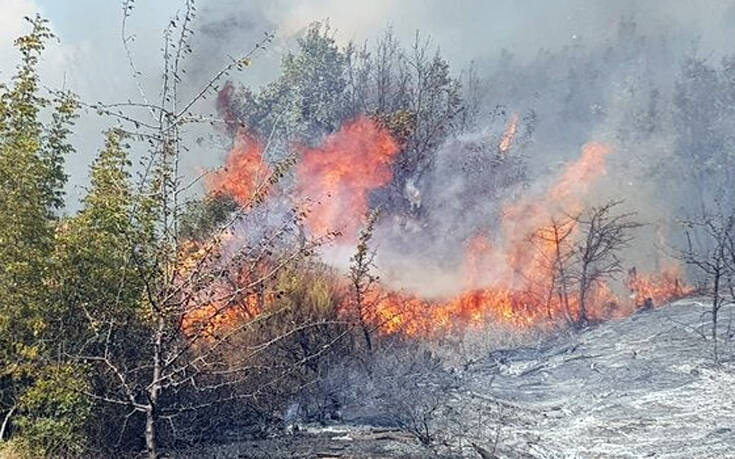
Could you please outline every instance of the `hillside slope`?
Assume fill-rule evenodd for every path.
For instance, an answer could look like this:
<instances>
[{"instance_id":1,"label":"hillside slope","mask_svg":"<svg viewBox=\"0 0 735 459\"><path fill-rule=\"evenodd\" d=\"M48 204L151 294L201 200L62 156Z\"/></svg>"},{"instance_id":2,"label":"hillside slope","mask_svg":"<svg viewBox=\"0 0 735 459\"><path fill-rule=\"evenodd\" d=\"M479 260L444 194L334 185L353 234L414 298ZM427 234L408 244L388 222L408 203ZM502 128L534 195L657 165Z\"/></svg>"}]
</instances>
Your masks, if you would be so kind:
<instances>
[{"instance_id":1,"label":"hillside slope","mask_svg":"<svg viewBox=\"0 0 735 459\"><path fill-rule=\"evenodd\" d=\"M735 457L735 368L732 363L733 346L729 340L723 344L723 365L713 366L710 343L701 335L708 332L706 306L695 301L682 301L656 310L644 311L622 320L606 322L577 334L560 336L537 346L496 351L461 369L446 369L454 382L432 412L427 426L436 440L430 447L423 446L414 437L395 426L367 426L364 417L345 416L342 422L328 426L305 425L296 431L269 439L234 443L218 450L217 457L417 457L635 458L639 457L706 458ZM725 335L732 310L724 308L721 332ZM391 419L384 413L375 412L375 418Z\"/></svg>"},{"instance_id":2,"label":"hillside slope","mask_svg":"<svg viewBox=\"0 0 735 459\"><path fill-rule=\"evenodd\" d=\"M472 389L511 404L517 410L507 410L508 425L500 430L500 442L509 456L522 453L537 457L735 457L735 373L729 362L717 367L712 364L711 346L699 333L707 333L706 307L696 302L677 303L652 311L644 311L620 321L606 323L570 338L560 339L541 348L510 351L490 358L498 369L491 387L484 386L482 378L475 378ZM723 346L724 359L732 357L732 343ZM732 311L725 309L721 314L728 319ZM720 332L724 335L727 330L727 319Z\"/></svg>"}]
</instances>

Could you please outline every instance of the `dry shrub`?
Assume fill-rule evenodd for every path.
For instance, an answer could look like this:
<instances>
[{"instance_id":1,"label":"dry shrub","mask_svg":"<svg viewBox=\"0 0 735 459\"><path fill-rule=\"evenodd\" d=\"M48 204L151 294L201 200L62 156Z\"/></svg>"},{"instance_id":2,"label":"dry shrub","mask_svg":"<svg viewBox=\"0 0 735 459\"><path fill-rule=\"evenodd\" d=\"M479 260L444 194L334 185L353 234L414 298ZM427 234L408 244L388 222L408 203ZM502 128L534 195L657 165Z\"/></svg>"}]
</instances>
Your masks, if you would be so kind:
<instances>
[{"instance_id":1,"label":"dry shrub","mask_svg":"<svg viewBox=\"0 0 735 459\"><path fill-rule=\"evenodd\" d=\"M208 358L217 365L209 380L209 384L217 384L222 387L208 396L213 402L219 398L232 401L225 404L215 403L195 420L190 417L187 421L188 433L184 436L211 440L236 431L254 435L269 433L274 427L283 425L282 421L289 404L297 394L304 391L324 377L337 358L351 353L350 326L338 317L343 293L337 274L322 264L306 260L280 272L264 294L268 299L262 303L264 308L241 333L236 334L215 354ZM313 407L325 406L314 399ZM242 394L231 400L231 394ZM202 396L193 392L192 396Z\"/></svg>"}]
</instances>

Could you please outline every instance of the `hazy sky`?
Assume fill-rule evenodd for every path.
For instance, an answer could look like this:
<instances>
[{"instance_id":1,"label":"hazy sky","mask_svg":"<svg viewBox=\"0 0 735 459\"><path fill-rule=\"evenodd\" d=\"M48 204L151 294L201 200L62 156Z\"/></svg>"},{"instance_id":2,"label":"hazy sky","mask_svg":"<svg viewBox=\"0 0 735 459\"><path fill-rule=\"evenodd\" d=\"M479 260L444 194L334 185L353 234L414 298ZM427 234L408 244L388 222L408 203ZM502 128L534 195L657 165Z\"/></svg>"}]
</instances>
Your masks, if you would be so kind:
<instances>
[{"instance_id":1,"label":"hazy sky","mask_svg":"<svg viewBox=\"0 0 735 459\"><path fill-rule=\"evenodd\" d=\"M417 28L429 34L456 68L466 65L471 59L490 60L505 48L521 59L534 57L540 48L553 49L571 44L582 38L587 45L608 40L614 34L620 17L634 17L641 31L654 33L690 30L692 37L699 36L701 48L729 50L735 37L735 9L731 0L692 1L688 0L468 0L456 1L434 0L375 0L369 1L327 0L199 0L198 33L194 42L195 58L190 62L189 74L194 84L235 56L249 49L267 31L275 32L277 38L268 51L242 79L257 84L273 73L281 55L294 43L293 38L311 22L328 18L341 41L367 39L379 34L390 24L402 40L411 40ZM117 0L0 0L0 79L5 79L17 61L11 40L28 29L21 17L39 12L49 19L61 42L52 45L44 57L42 77L49 86L70 88L89 101L117 101L137 97L121 44L121 2ZM155 96L160 62L161 30L184 1L180 0L137 0L129 31L137 36L133 50L140 69L149 83L147 89ZM69 165L73 184L84 184L88 165L101 141L100 131L106 126L86 115L81 120L75 139L79 151ZM225 153L211 150L188 162L192 166L215 163ZM78 187L71 191L79 195L82 190Z\"/></svg>"}]
</instances>

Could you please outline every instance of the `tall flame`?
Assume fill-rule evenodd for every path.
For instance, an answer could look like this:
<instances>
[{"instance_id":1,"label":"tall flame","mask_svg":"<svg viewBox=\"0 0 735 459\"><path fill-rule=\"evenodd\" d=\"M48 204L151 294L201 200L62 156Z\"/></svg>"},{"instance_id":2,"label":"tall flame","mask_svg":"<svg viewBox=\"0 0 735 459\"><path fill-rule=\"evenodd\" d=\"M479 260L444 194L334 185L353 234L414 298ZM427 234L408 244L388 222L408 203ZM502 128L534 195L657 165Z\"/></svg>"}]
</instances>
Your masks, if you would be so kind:
<instances>
[{"instance_id":1,"label":"tall flame","mask_svg":"<svg viewBox=\"0 0 735 459\"><path fill-rule=\"evenodd\" d=\"M233 146L229 153L223 168L208 175L205 180L205 184L210 192L221 193L229 195L242 205L248 204L258 190L265 183L271 172L263 157L263 144L259 139L244 128L238 128Z\"/></svg>"},{"instance_id":2,"label":"tall flame","mask_svg":"<svg viewBox=\"0 0 735 459\"><path fill-rule=\"evenodd\" d=\"M500 156L505 156L511 146L517 131L517 126L519 119L519 115L515 113L511 115L505 130L500 139L498 146L498 152Z\"/></svg>"},{"instance_id":3,"label":"tall flame","mask_svg":"<svg viewBox=\"0 0 735 459\"><path fill-rule=\"evenodd\" d=\"M371 191L390 182L393 178L391 164L399 149L389 132L367 117L359 117L343 126L339 131L327 137L321 146L314 148L301 147L301 160L297 169L297 188L301 196L317 201L308 218L308 224L312 233L319 236L338 229L347 238L354 237L368 209L368 198Z\"/></svg>"}]
</instances>

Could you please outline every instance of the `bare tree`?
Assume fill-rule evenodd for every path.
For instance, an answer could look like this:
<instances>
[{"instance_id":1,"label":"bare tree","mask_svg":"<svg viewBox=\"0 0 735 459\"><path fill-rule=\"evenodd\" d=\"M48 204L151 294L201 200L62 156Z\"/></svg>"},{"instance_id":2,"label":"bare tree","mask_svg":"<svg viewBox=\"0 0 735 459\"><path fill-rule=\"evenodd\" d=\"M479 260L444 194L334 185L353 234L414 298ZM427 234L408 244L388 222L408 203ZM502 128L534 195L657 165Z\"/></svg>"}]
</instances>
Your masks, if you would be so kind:
<instances>
[{"instance_id":1,"label":"bare tree","mask_svg":"<svg viewBox=\"0 0 735 459\"><path fill-rule=\"evenodd\" d=\"M546 307L548 320L553 320L553 307L556 302L568 323L572 323L572 318L569 301L571 285L570 265L572 265L575 254L572 243L573 235L577 226L576 217L567 217L559 218L553 217L550 224L540 229L531 235L531 242L537 249L550 273L548 284L544 286L543 301Z\"/></svg>"},{"instance_id":2,"label":"bare tree","mask_svg":"<svg viewBox=\"0 0 735 459\"><path fill-rule=\"evenodd\" d=\"M281 211L282 223L271 225L251 224L266 195L294 162L290 157L264 168L259 180L253 184L251 199L234 212L205 242L194 242L181 237L182 197L199 178L187 181L179 170L180 157L187 149L182 130L196 123L227 125L227 121L196 113L197 106L218 90L218 84L232 72L246 68L252 56L270 41L270 34L241 59L234 59L210 78L191 98L183 99L181 88L196 9L193 0L186 0L183 11L172 19L165 31L160 98L154 103L139 84L140 101L90 105L100 114L117 120L120 132L146 146L148 153L138 186L137 201L130 218L136 220L144 237L132 242L124 279L134 279L142 285L141 311L133 323L110 316L87 318L96 336L68 357L96 366L101 382L86 394L93 399L128 411L121 429L121 437L131 417L139 415L145 419L145 443L148 457L154 458L160 455L160 427L164 425L175 439L178 427L189 415L239 400L257 397L303 365L315 359L348 333L344 332L299 361L263 363L262 355L280 342L307 329L323 326L324 321L293 324L261 340L256 328L285 311L270 307L264 298L278 294L273 285L279 274L310 254L334 234L318 239L298 241L298 229L307 214L295 207ZM139 78L129 46L131 39L124 26L133 8L133 1L124 1L123 40L135 81ZM231 352L234 342L244 345L238 352Z\"/></svg>"},{"instance_id":3,"label":"bare tree","mask_svg":"<svg viewBox=\"0 0 735 459\"><path fill-rule=\"evenodd\" d=\"M587 212L575 218L581 232L581 240L576 246L576 269L574 275L577 281L578 289L576 327L583 327L589 323L587 307L590 293L594 287L607 279L614 278L623 271L619 251L628 246L632 239L630 232L643 225L632 220L633 213L612 214L623 201L611 201L599 207L593 207Z\"/></svg>"},{"instance_id":4,"label":"bare tree","mask_svg":"<svg viewBox=\"0 0 735 459\"><path fill-rule=\"evenodd\" d=\"M707 294L711 302L711 335L714 362L719 363L720 358L718 350L718 321L720 309L735 297L732 280L735 273L735 215L711 214L704 213L699 220L687 220L683 222L685 228L686 248L677 252L678 258L688 265L693 267L703 276L701 290Z\"/></svg>"}]
</instances>

